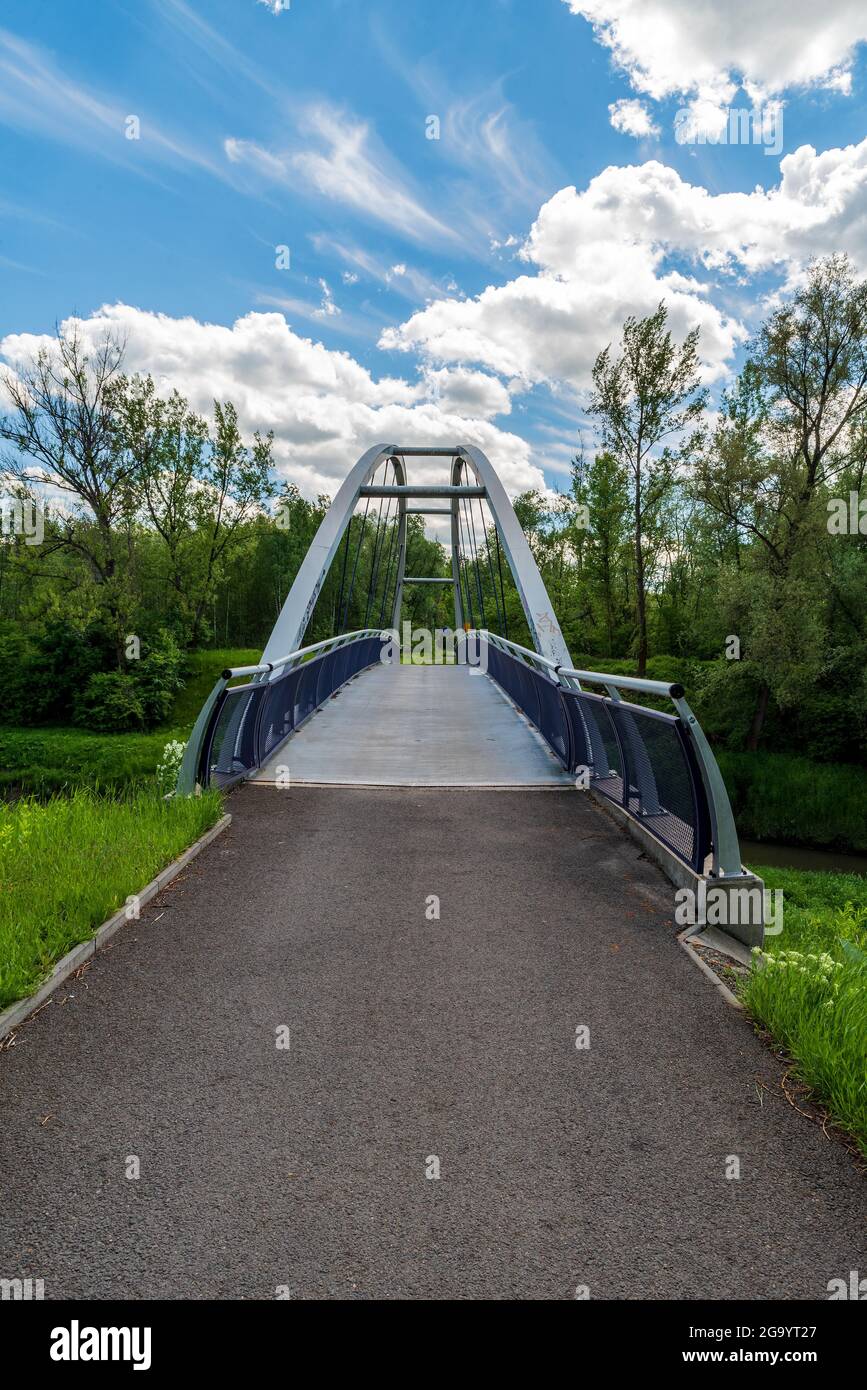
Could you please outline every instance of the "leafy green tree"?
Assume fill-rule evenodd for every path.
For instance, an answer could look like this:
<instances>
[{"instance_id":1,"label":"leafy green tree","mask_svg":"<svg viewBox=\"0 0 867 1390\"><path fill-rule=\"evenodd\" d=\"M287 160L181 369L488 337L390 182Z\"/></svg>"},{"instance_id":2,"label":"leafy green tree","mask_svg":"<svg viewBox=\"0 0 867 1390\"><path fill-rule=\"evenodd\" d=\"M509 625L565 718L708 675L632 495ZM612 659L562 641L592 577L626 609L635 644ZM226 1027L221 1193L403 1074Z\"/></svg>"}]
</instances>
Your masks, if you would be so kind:
<instances>
[{"instance_id":1,"label":"leafy green tree","mask_svg":"<svg viewBox=\"0 0 867 1390\"><path fill-rule=\"evenodd\" d=\"M710 447L702 455L696 471L697 492L703 501L736 527L738 535L754 543L742 560L735 588L752 660L760 677L747 747L757 748L772 695L784 704L791 703L821 674L826 637L821 580L821 551L827 551L827 499L832 489L859 468L867 407L867 282L858 281L846 256L832 256L812 264L807 280L789 301L773 311L760 330L737 384L727 395Z\"/></svg>"},{"instance_id":2,"label":"leafy green tree","mask_svg":"<svg viewBox=\"0 0 867 1390\"><path fill-rule=\"evenodd\" d=\"M648 652L647 594L649 576L665 538L657 530L661 506L674 483L677 462L694 452L702 435L698 426L708 398L700 382L698 351L699 329L692 330L678 349L667 328L667 308L661 302L654 314L640 320L630 315L624 323L620 355L613 355L610 344L598 355L593 370L594 387L589 409L598 418L603 444L627 474L631 501L638 673L645 675Z\"/></svg>"}]
</instances>

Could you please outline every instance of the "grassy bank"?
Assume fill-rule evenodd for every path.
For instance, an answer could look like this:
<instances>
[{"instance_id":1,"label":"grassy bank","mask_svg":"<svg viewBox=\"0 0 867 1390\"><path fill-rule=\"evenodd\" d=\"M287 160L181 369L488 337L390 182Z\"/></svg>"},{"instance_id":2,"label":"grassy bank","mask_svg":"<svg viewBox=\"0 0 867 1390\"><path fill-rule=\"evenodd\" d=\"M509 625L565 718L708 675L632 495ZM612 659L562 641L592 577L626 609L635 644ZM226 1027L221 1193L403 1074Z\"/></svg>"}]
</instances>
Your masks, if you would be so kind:
<instances>
[{"instance_id":1,"label":"grassy bank","mask_svg":"<svg viewBox=\"0 0 867 1390\"><path fill-rule=\"evenodd\" d=\"M735 752L718 748L716 755L727 786L739 832L745 838L840 849L858 853L867 851L867 769L848 764L821 764L801 757L767 752Z\"/></svg>"},{"instance_id":2,"label":"grassy bank","mask_svg":"<svg viewBox=\"0 0 867 1390\"><path fill-rule=\"evenodd\" d=\"M842 1127L852 1133L867 1156L867 879L861 876L755 867L770 889L782 889L784 896L784 932L766 939L764 954L757 959L740 993L751 1015L772 1033L793 1057L797 1076L811 1086Z\"/></svg>"},{"instance_id":3,"label":"grassy bank","mask_svg":"<svg viewBox=\"0 0 867 1390\"><path fill-rule=\"evenodd\" d=\"M229 649L191 653L186 684L177 697L170 719L159 730L148 733L99 734L72 727L0 727L0 793L20 791L42 796L83 787L113 792L151 783L166 742L173 737L185 742L204 701L223 668L257 663L261 654L259 650Z\"/></svg>"},{"instance_id":4,"label":"grassy bank","mask_svg":"<svg viewBox=\"0 0 867 1390\"><path fill-rule=\"evenodd\" d=\"M0 1008L32 992L66 952L92 934L95 929L217 821L222 811L217 793L166 802L154 791L140 791L110 798L80 788L67 797L38 802L25 798L0 809Z\"/></svg>"},{"instance_id":5,"label":"grassy bank","mask_svg":"<svg viewBox=\"0 0 867 1390\"><path fill-rule=\"evenodd\" d=\"M155 733L95 734L69 728L0 728L0 789L20 790L42 796L59 791L85 787L115 790L152 780L169 734L162 732ZM178 734L183 740L187 731Z\"/></svg>"}]
</instances>

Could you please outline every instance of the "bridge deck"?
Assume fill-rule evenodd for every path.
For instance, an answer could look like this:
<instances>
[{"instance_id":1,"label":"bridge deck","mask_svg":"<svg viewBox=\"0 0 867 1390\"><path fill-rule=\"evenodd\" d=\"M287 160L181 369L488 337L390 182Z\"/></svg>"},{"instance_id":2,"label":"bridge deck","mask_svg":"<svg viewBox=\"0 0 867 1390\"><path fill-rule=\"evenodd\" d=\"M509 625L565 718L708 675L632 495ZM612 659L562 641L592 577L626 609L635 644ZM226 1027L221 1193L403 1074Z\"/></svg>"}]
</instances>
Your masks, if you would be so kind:
<instances>
[{"instance_id":1,"label":"bridge deck","mask_svg":"<svg viewBox=\"0 0 867 1390\"><path fill-rule=\"evenodd\" d=\"M828 1281L866 1267L863 1184L848 1153L792 1109L780 1086L782 1067L681 951L671 921L672 891L629 839L578 793L247 787L231 795L232 825L59 996L18 1032L14 1047L1 1053L0 1268L4 1277L42 1277L47 1297L271 1298L285 1285L294 1297L569 1298L584 1284L594 1298L826 1298ZM741 1158L741 1180L724 1178L728 1155ZM590 1027L590 1050L573 1046L579 1024ZM280 1025L292 1031L289 1052L274 1047ZM139 1156L141 1177L126 1178L127 1155ZM440 1159L440 1180L424 1176L431 1155ZM440 897L439 921L425 915L431 894Z\"/></svg>"},{"instance_id":2,"label":"bridge deck","mask_svg":"<svg viewBox=\"0 0 867 1390\"><path fill-rule=\"evenodd\" d=\"M285 742L257 775L256 781L275 782L280 767L288 768L291 782L378 786L554 786L572 782L541 737L488 677L463 665L422 665L376 666L345 687Z\"/></svg>"}]
</instances>

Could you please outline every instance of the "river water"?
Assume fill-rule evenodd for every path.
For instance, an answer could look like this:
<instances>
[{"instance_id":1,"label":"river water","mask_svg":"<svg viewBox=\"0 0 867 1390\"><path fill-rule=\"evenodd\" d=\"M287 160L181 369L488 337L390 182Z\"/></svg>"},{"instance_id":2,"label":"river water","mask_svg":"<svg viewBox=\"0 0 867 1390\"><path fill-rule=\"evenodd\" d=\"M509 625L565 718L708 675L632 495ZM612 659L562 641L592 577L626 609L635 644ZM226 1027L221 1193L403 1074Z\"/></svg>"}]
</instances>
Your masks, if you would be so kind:
<instances>
[{"instance_id":1,"label":"river water","mask_svg":"<svg viewBox=\"0 0 867 1390\"><path fill-rule=\"evenodd\" d=\"M746 865L765 865L774 867L867 875L867 855L848 854L841 851L826 850L766 842L756 842L740 839L741 857Z\"/></svg>"}]
</instances>

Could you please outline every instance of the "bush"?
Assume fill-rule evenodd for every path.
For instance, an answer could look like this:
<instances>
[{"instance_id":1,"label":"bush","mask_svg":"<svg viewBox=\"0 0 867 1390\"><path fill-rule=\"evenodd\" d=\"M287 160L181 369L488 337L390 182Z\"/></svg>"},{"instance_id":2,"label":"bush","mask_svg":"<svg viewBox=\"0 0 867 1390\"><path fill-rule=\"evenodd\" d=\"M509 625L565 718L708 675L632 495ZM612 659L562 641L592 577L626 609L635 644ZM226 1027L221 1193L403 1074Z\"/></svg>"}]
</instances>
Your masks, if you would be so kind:
<instances>
[{"instance_id":1,"label":"bush","mask_svg":"<svg viewBox=\"0 0 867 1390\"><path fill-rule=\"evenodd\" d=\"M91 624L83 629L61 619L50 619L35 640L35 651L29 673L33 689L33 701L28 722L67 722L92 675L110 669L115 660L115 647L106 629L99 624Z\"/></svg>"},{"instance_id":2,"label":"bush","mask_svg":"<svg viewBox=\"0 0 867 1390\"><path fill-rule=\"evenodd\" d=\"M31 668L34 652L33 647L19 630L11 628L0 633L0 720L6 724L27 724L32 717L34 696Z\"/></svg>"},{"instance_id":3,"label":"bush","mask_svg":"<svg viewBox=\"0 0 867 1390\"><path fill-rule=\"evenodd\" d=\"M124 672L96 672L91 676L75 701L74 722L80 726L101 733L117 733L135 729L140 731L145 725L145 712L134 678Z\"/></svg>"},{"instance_id":4,"label":"bush","mask_svg":"<svg viewBox=\"0 0 867 1390\"><path fill-rule=\"evenodd\" d=\"M183 685L182 672L184 656L170 632L162 630L154 641L150 644L146 654L140 661L130 664L129 669L143 713L145 728L151 728L165 721L172 711L176 695Z\"/></svg>"},{"instance_id":5,"label":"bush","mask_svg":"<svg viewBox=\"0 0 867 1390\"><path fill-rule=\"evenodd\" d=\"M784 892L784 931L781 937L767 937L764 950L755 949L753 969L742 986L742 997L751 1014L781 1042L794 1059L796 1074L816 1091L838 1120L855 1135L867 1156L867 1088L864 1077L864 1042L867 1024L867 882L858 876L755 867L770 889Z\"/></svg>"},{"instance_id":6,"label":"bush","mask_svg":"<svg viewBox=\"0 0 867 1390\"><path fill-rule=\"evenodd\" d=\"M857 765L814 763L805 758L770 752L740 752L718 749L717 759L727 787L739 833L745 838L842 849L858 853L867 851L867 770Z\"/></svg>"}]
</instances>

